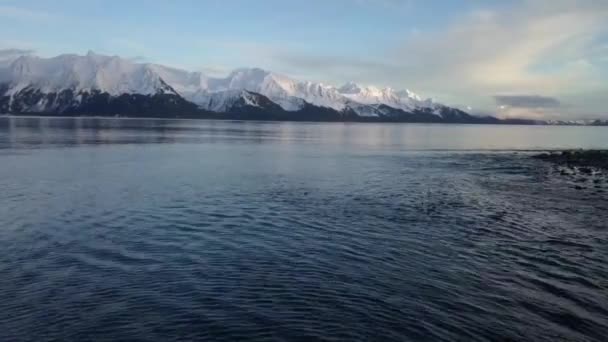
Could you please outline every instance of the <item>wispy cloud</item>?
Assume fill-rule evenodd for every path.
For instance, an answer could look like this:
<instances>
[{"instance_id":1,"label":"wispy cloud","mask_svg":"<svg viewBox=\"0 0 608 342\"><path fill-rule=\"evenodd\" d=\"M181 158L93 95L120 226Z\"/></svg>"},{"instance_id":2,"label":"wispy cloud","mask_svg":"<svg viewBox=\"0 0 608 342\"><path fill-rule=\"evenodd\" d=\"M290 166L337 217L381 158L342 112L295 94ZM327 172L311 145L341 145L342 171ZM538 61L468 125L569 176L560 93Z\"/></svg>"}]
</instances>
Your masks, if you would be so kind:
<instances>
[{"instance_id":1,"label":"wispy cloud","mask_svg":"<svg viewBox=\"0 0 608 342\"><path fill-rule=\"evenodd\" d=\"M32 20L39 21L44 20L44 21L53 19L57 18L57 15L46 12L38 11L20 7L4 5L0 5L0 17L21 20Z\"/></svg>"},{"instance_id":2,"label":"wispy cloud","mask_svg":"<svg viewBox=\"0 0 608 342\"><path fill-rule=\"evenodd\" d=\"M495 101L498 106L507 106L521 108L556 108L561 105L560 101L556 98L543 96L533 95L499 95L494 97Z\"/></svg>"},{"instance_id":3,"label":"wispy cloud","mask_svg":"<svg viewBox=\"0 0 608 342\"><path fill-rule=\"evenodd\" d=\"M10 48L8 49L0 49L0 66L8 65L9 64L13 61L21 56L28 55L29 55L35 52L33 50L23 49Z\"/></svg>"},{"instance_id":4,"label":"wispy cloud","mask_svg":"<svg viewBox=\"0 0 608 342\"><path fill-rule=\"evenodd\" d=\"M34 51L34 50L27 49L9 48L7 49L0 49L0 58L11 57L16 56L29 55L35 52Z\"/></svg>"},{"instance_id":5,"label":"wispy cloud","mask_svg":"<svg viewBox=\"0 0 608 342\"><path fill-rule=\"evenodd\" d=\"M285 70L292 70L307 78L313 78L335 82L344 82L353 80L371 83L376 79L388 76L400 70L400 66L389 62L381 61L376 61L362 58L338 56L324 56L311 54L303 51L286 51L278 50L273 52L271 57L279 67Z\"/></svg>"},{"instance_id":6,"label":"wispy cloud","mask_svg":"<svg viewBox=\"0 0 608 342\"><path fill-rule=\"evenodd\" d=\"M351 56L324 56L288 51L275 51L273 58L277 64L304 74L313 74L340 81L350 79L379 84L387 83L397 87L410 87L453 104L470 103L489 112L496 109L494 101L496 95L524 94L557 95L569 96L584 93L597 93L601 89L608 91L608 84L598 62L606 60L608 50L598 45L597 40L608 33L608 2L600 1L524 0L519 6L497 9L477 9L442 29L433 31L417 31L404 37L398 47L377 55L376 60L362 59ZM567 108L560 108L578 115L600 113L602 108L588 106L584 103L575 103ZM519 114L525 114L522 106ZM550 114L557 113L555 108Z\"/></svg>"},{"instance_id":7,"label":"wispy cloud","mask_svg":"<svg viewBox=\"0 0 608 342\"><path fill-rule=\"evenodd\" d=\"M314 41L306 34L291 35L288 27L279 35L268 34L266 23L251 32L238 31L238 25L216 32L185 30L176 38L172 29L140 28L133 30L116 30L100 34L96 46L79 48L94 48L103 53L116 53L126 56L145 56L145 60L191 69L204 69L211 73L220 74L238 66L255 66L270 69L298 78L336 84L348 81L410 89L448 104L473 107L476 111L511 115L586 116L608 115L605 96L608 89L608 0L522 0L503 2L466 1L466 6L442 6L441 0L433 3L446 8L445 16L431 17L438 22L427 23L423 20L400 23L382 26L383 22L369 19L366 13L408 13L410 19L426 2L411 0L327 0L312 2L310 6L322 6L329 2L340 2L336 8L351 12L359 27L340 44L333 44L339 37ZM0 17L41 22L57 16L34 10L13 1L14 6L0 5ZM57 51L67 43L39 39L46 47L34 46L38 51ZM339 24L321 22L323 30ZM285 7L285 16L290 16L289 7ZM0 47L9 46L0 40ZM343 21L345 27L353 21ZM22 44L12 46L29 48Z\"/></svg>"},{"instance_id":8,"label":"wispy cloud","mask_svg":"<svg viewBox=\"0 0 608 342\"><path fill-rule=\"evenodd\" d=\"M448 92L470 96L501 93L527 93L554 94L583 90L604 85L593 70L595 66L589 59L593 40L607 29L608 2L595 2L593 6L570 2L570 6L561 5L556 2L536 1L509 12L491 11L475 11L443 32L422 34L407 40L396 56L404 61L402 71L399 75L427 89L444 89Z\"/></svg>"},{"instance_id":9,"label":"wispy cloud","mask_svg":"<svg viewBox=\"0 0 608 342\"><path fill-rule=\"evenodd\" d=\"M148 61L148 59L146 57L142 56L134 56L129 58L128 58L131 62L138 63L144 63Z\"/></svg>"}]
</instances>

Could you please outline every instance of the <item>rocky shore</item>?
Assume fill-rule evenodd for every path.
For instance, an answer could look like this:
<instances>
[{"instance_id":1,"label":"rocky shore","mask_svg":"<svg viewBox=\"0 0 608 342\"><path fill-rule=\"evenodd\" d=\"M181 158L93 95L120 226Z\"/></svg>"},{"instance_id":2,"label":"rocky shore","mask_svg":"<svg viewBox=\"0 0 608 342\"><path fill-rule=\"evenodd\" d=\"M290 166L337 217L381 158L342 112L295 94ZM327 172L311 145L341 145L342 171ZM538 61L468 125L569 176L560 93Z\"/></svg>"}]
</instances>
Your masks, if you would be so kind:
<instances>
[{"instance_id":1,"label":"rocky shore","mask_svg":"<svg viewBox=\"0 0 608 342\"><path fill-rule=\"evenodd\" d=\"M572 186L578 190L592 189L595 193L600 194L606 193L608 182L608 150L570 150L568 151L554 152L535 155L532 157L534 158L553 163L555 166L555 171L561 175L566 177L572 182Z\"/></svg>"},{"instance_id":2,"label":"rocky shore","mask_svg":"<svg viewBox=\"0 0 608 342\"><path fill-rule=\"evenodd\" d=\"M570 168L577 168L582 173L586 173L590 174L594 172L593 168L597 169L608 170L608 150L569 150L559 152L545 153L533 156L535 158L551 162Z\"/></svg>"}]
</instances>

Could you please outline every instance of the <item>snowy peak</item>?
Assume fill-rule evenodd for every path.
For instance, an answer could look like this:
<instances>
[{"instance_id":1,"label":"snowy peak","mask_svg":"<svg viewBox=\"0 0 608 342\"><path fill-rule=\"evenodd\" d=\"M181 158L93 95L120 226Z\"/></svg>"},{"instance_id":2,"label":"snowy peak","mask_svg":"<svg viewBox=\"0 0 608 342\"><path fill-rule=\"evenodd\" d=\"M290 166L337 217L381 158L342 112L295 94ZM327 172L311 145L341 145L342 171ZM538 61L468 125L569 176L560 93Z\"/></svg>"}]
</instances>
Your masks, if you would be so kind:
<instances>
[{"instance_id":1,"label":"snowy peak","mask_svg":"<svg viewBox=\"0 0 608 342\"><path fill-rule=\"evenodd\" d=\"M318 82L296 80L283 75L259 68L242 68L234 70L225 77L210 77L201 72L191 72L155 64L144 64L114 56L101 55L90 51L85 55L66 54L51 58L40 58L26 53L0 63L0 87L4 96L12 97L34 90L41 94L56 94L66 91L74 94L78 103L80 94L90 93L106 93L113 97L129 94L149 96L158 94L178 96L204 109L216 112L226 111L236 107L258 107L269 108L275 105L288 112L297 112L315 106L345 114L355 114L361 116L382 116L391 110L380 106L386 106L407 113L422 112L441 117L447 114L446 107L429 99L424 99L410 90L398 90L388 87L362 86L352 81L338 88Z\"/></svg>"},{"instance_id":2,"label":"snowy peak","mask_svg":"<svg viewBox=\"0 0 608 342\"><path fill-rule=\"evenodd\" d=\"M244 90L227 90L222 92L210 93L200 93L197 98L197 104L203 109L215 112L229 112L237 108L244 107L263 107L265 104L260 95Z\"/></svg>"},{"instance_id":3,"label":"snowy peak","mask_svg":"<svg viewBox=\"0 0 608 342\"><path fill-rule=\"evenodd\" d=\"M51 58L41 58L34 56L22 56L13 61L2 74L1 82L10 84L10 94L18 93L24 89L31 88L39 90L44 93L52 93L68 89L78 92L100 91L115 96L122 94L140 94L144 95L163 94L175 94L174 90L165 82L147 65L134 63L116 56L104 56L89 52L86 56L70 55L62 55Z\"/></svg>"},{"instance_id":4,"label":"snowy peak","mask_svg":"<svg viewBox=\"0 0 608 342\"><path fill-rule=\"evenodd\" d=\"M187 97L199 92L203 89L208 89L208 78L200 72L191 72L179 69L164 66L156 64L148 64L147 67L158 75L161 79L172 87L176 92L185 97Z\"/></svg>"},{"instance_id":5,"label":"snowy peak","mask_svg":"<svg viewBox=\"0 0 608 342\"><path fill-rule=\"evenodd\" d=\"M326 86L320 83L296 81L286 76L258 68L241 68L233 71L226 78L205 78L204 82L200 82L198 90L193 89L185 82L186 77L177 78L167 75L162 77L167 80L175 80L176 84L168 81L175 89L188 99L198 104L205 106L204 102L208 95L221 92L239 90L244 90L264 95L287 111L296 111L302 108L306 102L319 106L340 110L344 110L346 100L334 87ZM188 89L188 91L180 91L180 89Z\"/></svg>"},{"instance_id":6,"label":"snowy peak","mask_svg":"<svg viewBox=\"0 0 608 342\"><path fill-rule=\"evenodd\" d=\"M362 86L350 81L338 89L340 94L357 103L364 104L381 104L408 111L414 110L418 108L432 106L433 102L431 99L424 100L418 95L408 90L397 91L389 87L380 88L372 86Z\"/></svg>"},{"instance_id":7,"label":"snowy peak","mask_svg":"<svg viewBox=\"0 0 608 342\"><path fill-rule=\"evenodd\" d=\"M417 101L422 102L423 100L419 95L413 92L408 89L404 89L406 90L399 91L395 93L398 97L403 98L408 98ZM431 101L432 103L432 99L428 99L425 101Z\"/></svg>"},{"instance_id":8,"label":"snowy peak","mask_svg":"<svg viewBox=\"0 0 608 342\"><path fill-rule=\"evenodd\" d=\"M362 91L362 87L360 86L356 83L351 81L345 84L337 90L342 94L347 95L351 95L358 94Z\"/></svg>"},{"instance_id":9,"label":"snowy peak","mask_svg":"<svg viewBox=\"0 0 608 342\"><path fill-rule=\"evenodd\" d=\"M240 68L242 69L237 69L230 73L230 75L225 79L227 88L232 89L251 89L260 87L260 86L274 82L274 78L273 78L271 73L262 69L256 68L246 69L248 68Z\"/></svg>"}]
</instances>

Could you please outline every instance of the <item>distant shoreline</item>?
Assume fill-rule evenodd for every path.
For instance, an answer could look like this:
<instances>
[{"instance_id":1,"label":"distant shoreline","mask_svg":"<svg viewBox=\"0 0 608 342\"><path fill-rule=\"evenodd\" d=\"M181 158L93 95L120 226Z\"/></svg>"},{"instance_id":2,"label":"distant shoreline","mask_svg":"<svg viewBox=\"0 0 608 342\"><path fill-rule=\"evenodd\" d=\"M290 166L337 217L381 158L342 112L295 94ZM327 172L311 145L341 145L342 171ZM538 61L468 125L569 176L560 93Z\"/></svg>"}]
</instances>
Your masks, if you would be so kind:
<instances>
[{"instance_id":1,"label":"distant shoreline","mask_svg":"<svg viewBox=\"0 0 608 342\"><path fill-rule=\"evenodd\" d=\"M551 124L544 122L533 122L532 120L520 119L503 120L495 122L466 122L416 121L394 120L379 118L371 118L361 117L357 119L353 118L349 118L345 120L306 120L294 119L250 118L234 117L229 114L220 113L212 116L189 115L169 116L139 116L117 115L70 115L39 113L16 114L12 113L7 114L3 113L0 117L31 118L56 118L109 119L120 119L157 120L206 120L229 121L275 122L296 122L319 123L362 123L405 124L432 124L455 125L492 125L503 126L507 125L518 126L589 126L600 127L604 125L561 124Z\"/></svg>"}]
</instances>

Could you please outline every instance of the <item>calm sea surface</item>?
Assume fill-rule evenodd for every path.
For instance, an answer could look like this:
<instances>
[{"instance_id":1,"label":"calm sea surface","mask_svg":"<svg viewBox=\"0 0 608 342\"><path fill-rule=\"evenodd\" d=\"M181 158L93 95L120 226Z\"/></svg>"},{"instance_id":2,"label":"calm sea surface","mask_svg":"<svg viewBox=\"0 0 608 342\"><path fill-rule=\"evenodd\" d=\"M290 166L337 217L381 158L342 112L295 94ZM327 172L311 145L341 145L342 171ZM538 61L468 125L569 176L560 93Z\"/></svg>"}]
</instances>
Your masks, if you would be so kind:
<instances>
[{"instance_id":1,"label":"calm sea surface","mask_svg":"<svg viewBox=\"0 0 608 342\"><path fill-rule=\"evenodd\" d=\"M606 175L564 175L559 167L528 157L532 150L570 148L608 148L608 127L573 127L374 124L277 123L209 121L17 118L1 117L0 126L0 341L123 341L217 340L338 341L443 341L605 341L608 335L608 181Z\"/></svg>"}]
</instances>

